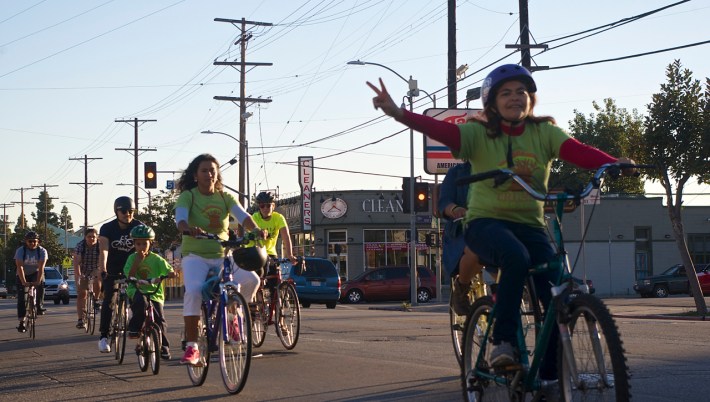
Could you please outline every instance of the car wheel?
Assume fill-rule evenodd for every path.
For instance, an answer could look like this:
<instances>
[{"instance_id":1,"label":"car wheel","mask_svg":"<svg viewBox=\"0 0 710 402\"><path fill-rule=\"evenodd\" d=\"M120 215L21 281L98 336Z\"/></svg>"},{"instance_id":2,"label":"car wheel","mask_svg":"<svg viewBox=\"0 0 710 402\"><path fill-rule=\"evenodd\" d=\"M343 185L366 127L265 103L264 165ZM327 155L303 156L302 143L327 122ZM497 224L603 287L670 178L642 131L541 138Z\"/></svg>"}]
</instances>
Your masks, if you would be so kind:
<instances>
[{"instance_id":1,"label":"car wheel","mask_svg":"<svg viewBox=\"0 0 710 402\"><path fill-rule=\"evenodd\" d=\"M67 297L63 299L62 302L65 305L69 304L70 299L68 298L70 297Z\"/></svg>"},{"instance_id":2,"label":"car wheel","mask_svg":"<svg viewBox=\"0 0 710 402\"><path fill-rule=\"evenodd\" d=\"M337 304L337 302L328 302L326 303L325 303L327 308L330 309L335 309Z\"/></svg>"},{"instance_id":3,"label":"car wheel","mask_svg":"<svg viewBox=\"0 0 710 402\"><path fill-rule=\"evenodd\" d=\"M362 292L356 289L352 289L354 290L350 290L347 294L346 300L350 303L351 303L355 304L360 302L363 300L363 296Z\"/></svg>"},{"instance_id":4,"label":"car wheel","mask_svg":"<svg viewBox=\"0 0 710 402\"><path fill-rule=\"evenodd\" d=\"M657 285L654 289L654 293L655 297L662 298L663 298L667 297L669 293L667 287L662 285Z\"/></svg>"},{"instance_id":5,"label":"car wheel","mask_svg":"<svg viewBox=\"0 0 710 402\"><path fill-rule=\"evenodd\" d=\"M303 308L309 308L311 306L311 302L301 302Z\"/></svg>"},{"instance_id":6,"label":"car wheel","mask_svg":"<svg viewBox=\"0 0 710 402\"><path fill-rule=\"evenodd\" d=\"M426 303L431 300L431 295L428 289L422 288L420 288L417 293L417 299L419 303Z\"/></svg>"}]
</instances>

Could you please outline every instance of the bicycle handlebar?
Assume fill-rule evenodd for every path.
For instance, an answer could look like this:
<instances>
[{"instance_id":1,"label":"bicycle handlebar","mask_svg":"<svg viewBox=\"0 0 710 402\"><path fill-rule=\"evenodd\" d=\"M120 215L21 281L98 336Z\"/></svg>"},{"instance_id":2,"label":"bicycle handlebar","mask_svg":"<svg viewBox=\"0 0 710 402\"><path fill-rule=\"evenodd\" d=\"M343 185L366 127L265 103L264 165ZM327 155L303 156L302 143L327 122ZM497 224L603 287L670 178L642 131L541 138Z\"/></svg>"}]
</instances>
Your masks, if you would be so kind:
<instances>
[{"instance_id":1,"label":"bicycle handlebar","mask_svg":"<svg viewBox=\"0 0 710 402\"><path fill-rule=\"evenodd\" d=\"M517 183L529 194L536 200L543 201L574 200L587 197L593 189L598 189L601 185L605 174L615 178L619 176L624 169L650 169L655 168L655 165L648 165L621 163L614 163L610 164L605 164L598 168L590 181L584 189L579 194L543 194L534 189L518 175L509 169L498 169L484 172L460 178L456 180L456 185L465 185L488 179L494 179L496 187L502 184L509 179L513 179Z\"/></svg>"},{"instance_id":2,"label":"bicycle handlebar","mask_svg":"<svg viewBox=\"0 0 710 402\"><path fill-rule=\"evenodd\" d=\"M209 233L193 236L194 238L199 239L208 239L218 241L222 247L231 249L238 248L244 246L248 244L252 241L259 241L259 240L256 234L251 232L247 233L242 237L237 237L235 233L231 229L229 232L229 240L222 240L219 236L215 234ZM191 236L191 233L188 231L183 231L183 235Z\"/></svg>"},{"instance_id":3,"label":"bicycle handlebar","mask_svg":"<svg viewBox=\"0 0 710 402\"><path fill-rule=\"evenodd\" d=\"M162 275L156 278L140 279L139 279L135 277L130 277L126 279L127 282L132 283L136 285L154 285L159 284L165 279L169 277L166 275Z\"/></svg>"}]
</instances>

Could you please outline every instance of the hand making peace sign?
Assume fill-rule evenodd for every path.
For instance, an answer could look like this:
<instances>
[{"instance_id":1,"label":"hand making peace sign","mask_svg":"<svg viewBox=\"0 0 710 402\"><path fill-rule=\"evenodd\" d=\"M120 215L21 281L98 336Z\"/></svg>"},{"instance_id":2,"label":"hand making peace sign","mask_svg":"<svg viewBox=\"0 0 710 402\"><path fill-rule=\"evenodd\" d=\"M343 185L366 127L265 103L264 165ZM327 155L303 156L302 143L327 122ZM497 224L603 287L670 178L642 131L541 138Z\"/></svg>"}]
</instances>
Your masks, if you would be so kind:
<instances>
[{"instance_id":1,"label":"hand making peace sign","mask_svg":"<svg viewBox=\"0 0 710 402\"><path fill-rule=\"evenodd\" d=\"M381 78L380 77L379 81L381 88L379 88L372 84L368 80L367 85L378 95L373 98L373 104L376 109L381 108L383 112L387 115L392 117L398 119L402 117L403 113L402 109L398 107L389 94Z\"/></svg>"}]
</instances>

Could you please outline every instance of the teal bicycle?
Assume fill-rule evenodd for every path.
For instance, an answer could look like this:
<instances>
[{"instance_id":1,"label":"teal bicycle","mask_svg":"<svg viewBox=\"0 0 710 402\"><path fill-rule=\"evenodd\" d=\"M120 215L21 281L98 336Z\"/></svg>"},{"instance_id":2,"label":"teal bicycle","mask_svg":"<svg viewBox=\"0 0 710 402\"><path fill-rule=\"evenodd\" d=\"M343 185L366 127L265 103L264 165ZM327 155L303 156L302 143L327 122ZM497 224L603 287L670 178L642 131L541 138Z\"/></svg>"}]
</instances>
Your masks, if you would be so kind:
<instances>
[{"instance_id":1,"label":"teal bicycle","mask_svg":"<svg viewBox=\"0 0 710 402\"><path fill-rule=\"evenodd\" d=\"M557 256L554 261L529 269L530 276L557 272L557 281L551 284L552 298L544 313L533 314L532 324L519 314L517 347L519 363L501 369L490 367L486 358L496 320L496 308L492 298L484 297L474 303L466 321L463 338L462 386L464 399L468 401L524 401L530 393L534 402L541 399L545 385L539 377L539 369L553 331L559 331L559 344L557 348L558 384L562 400L601 400L626 401L630 399L629 373L622 341L617 326L608 309L600 299L589 294L585 285L578 285L573 281L561 230L561 222L566 202L578 203L594 189L598 189L606 176L615 177L625 168L650 168L650 165L606 164L595 172L592 179L580 194L541 194L513 172L506 169L490 171L462 178L456 183L461 185L492 178L499 184L512 179L534 198L554 205L556 219L552 221L551 241L556 248ZM540 312L540 302L534 288L532 278L528 277L527 287L532 310Z\"/></svg>"}]
</instances>

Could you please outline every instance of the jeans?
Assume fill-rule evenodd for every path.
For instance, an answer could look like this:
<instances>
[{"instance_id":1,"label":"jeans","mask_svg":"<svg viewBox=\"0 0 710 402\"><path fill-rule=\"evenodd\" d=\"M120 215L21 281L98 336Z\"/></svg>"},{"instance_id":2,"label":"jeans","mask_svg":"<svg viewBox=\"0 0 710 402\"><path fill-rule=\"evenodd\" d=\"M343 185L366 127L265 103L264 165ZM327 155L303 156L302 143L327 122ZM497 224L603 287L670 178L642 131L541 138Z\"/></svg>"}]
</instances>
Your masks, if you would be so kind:
<instances>
[{"instance_id":1,"label":"jeans","mask_svg":"<svg viewBox=\"0 0 710 402\"><path fill-rule=\"evenodd\" d=\"M493 338L496 343L504 341L517 345L518 319L519 311L524 285L528 275L528 271L532 266L550 261L556 254L544 229L513 222L490 218L480 218L469 222L466 234L466 245L486 264L501 268L501 275L496 294L496 324L493 330ZM556 367L556 354L559 335L558 331L552 331L550 342L542 361L541 378L554 380L557 376ZM551 298L549 281L554 281L554 273L534 276L535 289L543 305L547 306Z\"/></svg>"},{"instance_id":2,"label":"jeans","mask_svg":"<svg viewBox=\"0 0 710 402\"><path fill-rule=\"evenodd\" d=\"M145 300L142 293L140 291L136 291L130 305L130 309L132 310L132 316L127 325L127 330L130 332L139 332L141 329L145 320ZM162 340L162 347L169 347L170 345L167 335L167 323L164 317L163 304L153 300L151 300L154 311L154 321L157 323L161 330Z\"/></svg>"},{"instance_id":3,"label":"jeans","mask_svg":"<svg viewBox=\"0 0 710 402\"><path fill-rule=\"evenodd\" d=\"M21 283L19 277L16 277L17 301L17 311L18 319L20 320L24 318L26 314L25 287ZM35 305L38 310L43 307L44 289L44 281L38 286L36 288L36 301ZM35 282L38 273L28 275L24 275L27 282Z\"/></svg>"}]
</instances>

